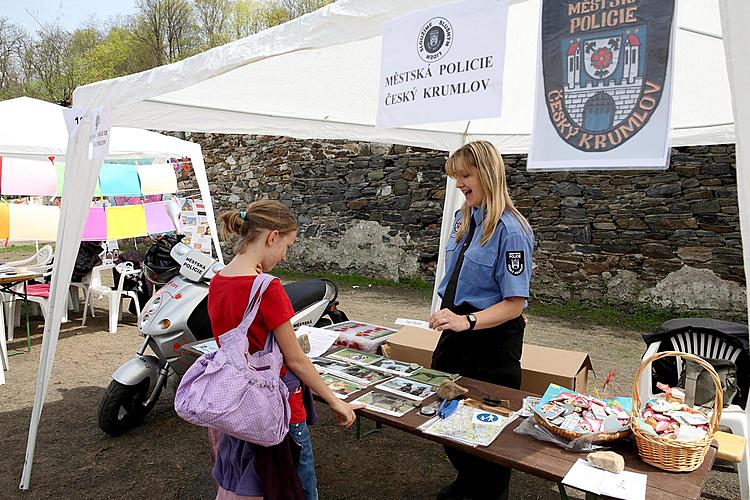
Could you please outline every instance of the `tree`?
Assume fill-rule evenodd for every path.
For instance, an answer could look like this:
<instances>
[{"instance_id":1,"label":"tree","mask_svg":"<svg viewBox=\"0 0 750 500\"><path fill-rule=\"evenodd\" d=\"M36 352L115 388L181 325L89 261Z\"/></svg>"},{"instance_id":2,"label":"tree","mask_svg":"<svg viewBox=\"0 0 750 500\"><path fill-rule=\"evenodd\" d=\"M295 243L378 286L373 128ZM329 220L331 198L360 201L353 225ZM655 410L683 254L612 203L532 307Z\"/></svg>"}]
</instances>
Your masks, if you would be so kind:
<instances>
[{"instance_id":1,"label":"tree","mask_svg":"<svg viewBox=\"0 0 750 500\"><path fill-rule=\"evenodd\" d=\"M194 7L197 20L197 24L201 38L201 45L204 50L224 44L229 41L229 22L232 10L232 6L229 0L194 0Z\"/></svg>"},{"instance_id":2,"label":"tree","mask_svg":"<svg viewBox=\"0 0 750 500\"><path fill-rule=\"evenodd\" d=\"M146 47L152 58L152 67L176 61L193 54L196 50L197 42L194 32L195 25L191 5L187 0L138 0L137 5L139 12L136 16L132 29L133 35Z\"/></svg>"},{"instance_id":3,"label":"tree","mask_svg":"<svg viewBox=\"0 0 750 500\"><path fill-rule=\"evenodd\" d=\"M238 39L243 38L263 30L268 27L264 15L265 6L260 0L235 0L230 15L230 34L233 39Z\"/></svg>"},{"instance_id":4,"label":"tree","mask_svg":"<svg viewBox=\"0 0 750 500\"><path fill-rule=\"evenodd\" d=\"M22 79L19 55L23 42L26 36L24 31L12 23L6 17L0 17L0 99L17 96Z\"/></svg>"}]
</instances>

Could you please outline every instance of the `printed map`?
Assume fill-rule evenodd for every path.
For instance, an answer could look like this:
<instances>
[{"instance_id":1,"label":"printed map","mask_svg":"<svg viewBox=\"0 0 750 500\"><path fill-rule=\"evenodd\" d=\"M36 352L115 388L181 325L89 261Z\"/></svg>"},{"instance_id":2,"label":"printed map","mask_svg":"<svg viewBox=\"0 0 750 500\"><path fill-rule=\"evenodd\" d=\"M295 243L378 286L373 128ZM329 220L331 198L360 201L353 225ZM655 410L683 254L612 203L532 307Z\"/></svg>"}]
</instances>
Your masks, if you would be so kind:
<instances>
[{"instance_id":1,"label":"printed map","mask_svg":"<svg viewBox=\"0 0 750 500\"><path fill-rule=\"evenodd\" d=\"M427 434L445 437L454 440L473 446L487 446L493 442L514 416L506 417L460 404L456 411L444 419L435 418L427 422L420 428Z\"/></svg>"}]
</instances>

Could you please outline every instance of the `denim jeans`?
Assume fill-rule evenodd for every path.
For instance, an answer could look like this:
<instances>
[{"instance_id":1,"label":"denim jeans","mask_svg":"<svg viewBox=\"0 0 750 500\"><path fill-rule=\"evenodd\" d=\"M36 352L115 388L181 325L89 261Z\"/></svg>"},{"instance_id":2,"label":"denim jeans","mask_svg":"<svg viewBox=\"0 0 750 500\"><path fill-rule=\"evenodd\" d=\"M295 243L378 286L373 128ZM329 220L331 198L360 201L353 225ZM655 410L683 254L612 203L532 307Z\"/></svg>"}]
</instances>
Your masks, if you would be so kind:
<instances>
[{"instance_id":1,"label":"denim jeans","mask_svg":"<svg viewBox=\"0 0 750 500\"><path fill-rule=\"evenodd\" d=\"M302 447L299 464L297 468L298 475L304 492L305 500L318 500L317 483L314 459L310 433L306 422L301 422L296 424L290 424L289 430L294 441Z\"/></svg>"}]
</instances>

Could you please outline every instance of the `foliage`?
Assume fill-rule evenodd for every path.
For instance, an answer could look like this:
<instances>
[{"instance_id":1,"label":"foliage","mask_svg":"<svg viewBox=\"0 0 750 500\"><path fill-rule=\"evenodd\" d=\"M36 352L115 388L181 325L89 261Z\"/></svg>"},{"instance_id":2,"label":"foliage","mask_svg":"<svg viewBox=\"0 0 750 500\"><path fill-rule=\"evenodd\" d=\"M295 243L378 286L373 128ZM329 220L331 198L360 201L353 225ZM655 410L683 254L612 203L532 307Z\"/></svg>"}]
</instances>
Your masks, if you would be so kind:
<instances>
[{"instance_id":1,"label":"foliage","mask_svg":"<svg viewBox=\"0 0 750 500\"><path fill-rule=\"evenodd\" d=\"M258 32L302 15L328 4L332 0L136 0L137 12L131 16L98 21L94 17L84 25L72 31L65 30L59 23L42 23L37 20L38 28L31 34L0 15L0 100L26 95L70 106L73 91L76 87L97 81L139 72L161 65L175 62L200 52Z\"/></svg>"}]
</instances>

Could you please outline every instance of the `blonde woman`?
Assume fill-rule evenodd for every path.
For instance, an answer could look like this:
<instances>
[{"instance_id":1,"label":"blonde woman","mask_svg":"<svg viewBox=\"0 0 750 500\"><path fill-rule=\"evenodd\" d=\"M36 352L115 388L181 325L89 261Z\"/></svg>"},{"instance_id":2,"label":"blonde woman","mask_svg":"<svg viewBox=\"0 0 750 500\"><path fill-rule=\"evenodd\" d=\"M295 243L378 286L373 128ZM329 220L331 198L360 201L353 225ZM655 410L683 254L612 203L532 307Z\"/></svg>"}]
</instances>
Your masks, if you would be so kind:
<instances>
[{"instance_id":1,"label":"blonde woman","mask_svg":"<svg viewBox=\"0 0 750 500\"><path fill-rule=\"evenodd\" d=\"M433 355L433 368L513 388L519 388L521 381L520 361L525 323L522 315L529 293L534 237L528 222L515 207L508 193L504 162L492 143L478 141L467 144L452 154L446 162L445 170L465 196L464 206L455 215L453 230L446 248L446 273L437 291L442 300L441 309L430 316L430 327L443 332ZM465 498L508 498L509 469L447 447L446 452L458 473L456 480L438 493L437 499L442 500Z\"/></svg>"}]
</instances>

